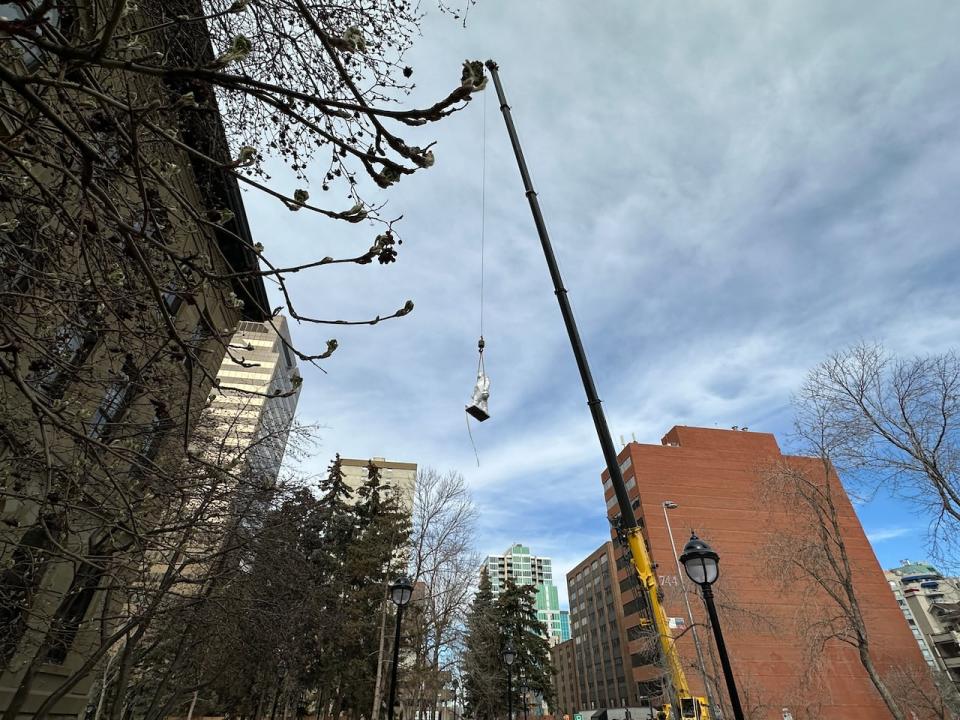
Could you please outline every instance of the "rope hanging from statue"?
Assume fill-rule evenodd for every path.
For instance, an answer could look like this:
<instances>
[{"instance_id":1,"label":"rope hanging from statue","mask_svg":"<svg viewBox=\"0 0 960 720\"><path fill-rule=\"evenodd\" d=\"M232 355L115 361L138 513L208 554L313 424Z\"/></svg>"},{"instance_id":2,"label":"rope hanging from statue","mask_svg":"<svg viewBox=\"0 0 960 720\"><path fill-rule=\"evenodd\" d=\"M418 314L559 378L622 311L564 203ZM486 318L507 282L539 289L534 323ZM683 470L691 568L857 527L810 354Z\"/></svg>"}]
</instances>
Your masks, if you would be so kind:
<instances>
[{"instance_id":1,"label":"rope hanging from statue","mask_svg":"<svg viewBox=\"0 0 960 720\"><path fill-rule=\"evenodd\" d=\"M483 335L484 329L484 293L485 267L485 204L486 182L486 116L487 112L486 93L484 93L482 118L481 205L480 292L479 305L479 332L477 377L471 401L465 408L468 433L479 467L479 457L470 426L470 416L482 423L489 418L488 403L490 382L485 372L484 361L485 340Z\"/></svg>"}]
</instances>

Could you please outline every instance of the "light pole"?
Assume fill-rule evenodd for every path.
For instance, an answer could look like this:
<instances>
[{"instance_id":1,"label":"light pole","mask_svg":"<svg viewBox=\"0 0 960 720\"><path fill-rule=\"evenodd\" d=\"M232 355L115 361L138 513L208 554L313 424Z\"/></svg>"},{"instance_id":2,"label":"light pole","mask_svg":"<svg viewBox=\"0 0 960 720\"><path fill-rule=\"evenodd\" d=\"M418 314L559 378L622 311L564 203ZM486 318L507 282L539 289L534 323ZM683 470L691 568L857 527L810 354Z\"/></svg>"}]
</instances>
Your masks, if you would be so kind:
<instances>
[{"instance_id":1,"label":"light pole","mask_svg":"<svg viewBox=\"0 0 960 720\"><path fill-rule=\"evenodd\" d=\"M390 587L390 596L392 601L397 607L395 635L393 654L393 662L391 672L391 680L388 710L388 720L394 720L394 711L396 699L396 691L402 616L404 607L410 600L413 590L413 585L410 579L406 577L399 577Z\"/></svg>"},{"instance_id":2,"label":"light pole","mask_svg":"<svg viewBox=\"0 0 960 720\"><path fill-rule=\"evenodd\" d=\"M689 578L695 583L700 586L711 623L728 691L735 720L744 720L744 716L715 606L712 585L717 580L719 573L719 555L693 532L690 539L685 546L683 554L679 558Z\"/></svg>"},{"instance_id":3,"label":"light pole","mask_svg":"<svg viewBox=\"0 0 960 720\"><path fill-rule=\"evenodd\" d=\"M522 697L523 705L523 712L524 720L528 720L528 711L527 707L528 703L528 699L527 695L529 691L529 686L526 679L523 677L521 677L521 683L519 689Z\"/></svg>"},{"instance_id":4,"label":"light pole","mask_svg":"<svg viewBox=\"0 0 960 720\"><path fill-rule=\"evenodd\" d=\"M457 678L453 678L451 683L453 691L453 699L454 703L453 712L453 720L457 720L458 714L458 698L459 682Z\"/></svg>"},{"instance_id":5,"label":"light pole","mask_svg":"<svg viewBox=\"0 0 960 720\"><path fill-rule=\"evenodd\" d=\"M508 670L508 720L513 720L512 705L512 668L516 655L512 643L508 640L504 646L502 652L502 659Z\"/></svg>"},{"instance_id":6,"label":"light pole","mask_svg":"<svg viewBox=\"0 0 960 720\"><path fill-rule=\"evenodd\" d=\"M715 705L713 700L703 654L685 584L668 514L668 510L678 509L679 505L675 502L667 500L662 503L663 513L677 569L677 575L688 616L691 625L690 629L695 647L696 653L702 676L708 704L712 714L716 716Z\"/></svg>"}]
</instances>

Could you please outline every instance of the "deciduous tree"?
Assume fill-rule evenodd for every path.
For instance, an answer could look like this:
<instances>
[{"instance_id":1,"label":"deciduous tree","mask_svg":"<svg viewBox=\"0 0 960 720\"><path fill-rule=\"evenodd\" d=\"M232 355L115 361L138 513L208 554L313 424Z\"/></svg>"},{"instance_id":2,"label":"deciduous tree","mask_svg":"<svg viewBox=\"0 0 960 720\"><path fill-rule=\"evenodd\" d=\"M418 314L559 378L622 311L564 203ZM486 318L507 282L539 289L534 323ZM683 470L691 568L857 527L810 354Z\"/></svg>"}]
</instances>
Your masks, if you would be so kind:
<instances>
[{"instance_id":1,"label":"deciduous tree","mask_svg":"<svg viewBox=\"0 0 960 720\"><path fill-rule=\"evenodd\" d=\"M960 358L953 352L907 358L895 356L878 344L861 343L835 354L812 370L796 399L799 434L806 439L822 436L822 443L829 443L830 459L848 482L869 493L881 487L898 497L930 521L931 540L943 559L953 564L960 525Z\"/></svg>"}]
</instances>

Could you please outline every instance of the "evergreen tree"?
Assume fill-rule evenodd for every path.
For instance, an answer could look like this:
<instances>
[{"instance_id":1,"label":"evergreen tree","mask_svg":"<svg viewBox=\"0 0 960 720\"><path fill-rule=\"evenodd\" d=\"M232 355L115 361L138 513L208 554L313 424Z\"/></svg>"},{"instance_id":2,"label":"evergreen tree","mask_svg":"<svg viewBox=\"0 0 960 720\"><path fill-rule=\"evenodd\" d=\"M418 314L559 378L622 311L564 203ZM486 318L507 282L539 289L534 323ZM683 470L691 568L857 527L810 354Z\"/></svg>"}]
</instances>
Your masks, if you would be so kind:
<instances>
[{"instance_id":1,"label":"evergreen tree","mask_svg":"<svg viewBox=\"0 0 960 720\"><path fill-rule=\"evenodd\" d=\"M492 720L500 715L506 704L505 696L506 678L501 655L501 636L496 607L487 570L484 568L481 573L480 583L467 618L463 674L465 714L476 720Z\"/></svg>"},{"instance_id":2,"label":"evergreen tree","mask_svg":"<svg viewBox=\"0 0 960 720\"><path fill-rule=\"evenodd\" d=\"M523 677L532 692L546 700L549 707L553 705L552 674L549 643L546 638L548 633L546 625L538 619L535 600L536 588L532 585L517 586L509 577L506 586L497 598L495 610L500 630L500 646L510 640L516 653L516 658L512 667L513 679L513 704L515 708L521 707L522 700L519 691L519 678Z\"/></svg>"},{"instance_id":3,"label":"evergreen tree","mask_svg":"<svg viewBox=\"0 0 960 720\"><path fill-rule=\"evenodd\" d=\"M355 535L347 550L345 565L345 579L349 584L349 602L342 610L339 626L344 642L340 653L341 673L347 681L343 686L344 708L367 713L373 696L378 656L381 609L387 584L399 570L394 566L403 561L397 553L398 548L406 545L410 524L409 516L399 502L398 496L382 486L380 468L371 462L367 467L368 479L356 492L358 500L354 507Z\"/></svg>"}]
</instances>

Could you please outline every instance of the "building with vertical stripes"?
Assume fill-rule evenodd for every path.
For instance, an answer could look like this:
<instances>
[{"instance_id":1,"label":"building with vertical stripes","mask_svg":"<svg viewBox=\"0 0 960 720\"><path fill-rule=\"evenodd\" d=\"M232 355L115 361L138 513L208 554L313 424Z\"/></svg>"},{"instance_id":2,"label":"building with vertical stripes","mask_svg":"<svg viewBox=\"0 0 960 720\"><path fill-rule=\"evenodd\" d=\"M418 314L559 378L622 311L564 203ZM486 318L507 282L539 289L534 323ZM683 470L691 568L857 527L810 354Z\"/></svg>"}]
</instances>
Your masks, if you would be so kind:
<instances>
[{"instance_id":1,"label":"building with vertical stripes","mask_svg":"<svg viewBox=\"0 0 960 720\"><path fill-rule=\"evenodd\" d=\"M569 616L568 612L560 609L558 591L553 581L552 562L551 558L532 555L528 546L516 543L500 555L489 555L482 565L488 573L494 598L504 589L509 578L517 585L533 585L536 589L536 607L539 620L547 626L549 642L553 645L570 638Z\"/></svg>"}]
</instances>

